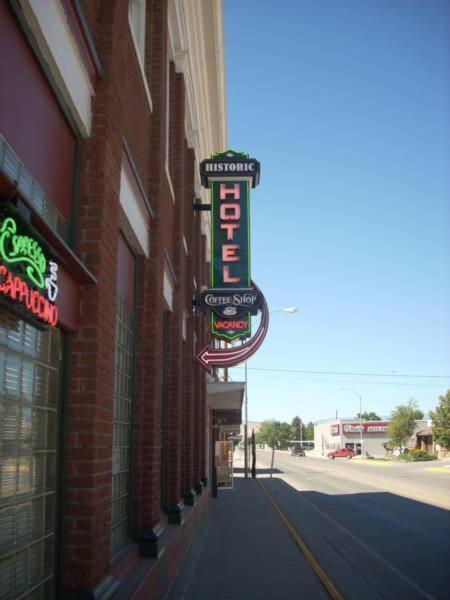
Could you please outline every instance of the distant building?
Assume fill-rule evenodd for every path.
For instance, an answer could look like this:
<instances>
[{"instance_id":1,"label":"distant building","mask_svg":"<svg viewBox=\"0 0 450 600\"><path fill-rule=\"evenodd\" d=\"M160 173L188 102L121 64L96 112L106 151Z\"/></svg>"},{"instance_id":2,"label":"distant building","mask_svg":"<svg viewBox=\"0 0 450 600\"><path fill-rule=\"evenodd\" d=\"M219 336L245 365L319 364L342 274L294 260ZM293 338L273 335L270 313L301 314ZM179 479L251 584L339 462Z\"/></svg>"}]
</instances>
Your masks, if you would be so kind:
<instances>
[{"instance_id":1,"label":"distant building","mask_svg":"<svg viewBox=\"0 0 450 600\"><path fill-rule=\"evenodd\" d=\"M314 450L309 453L314 456L326 456L330 451L342 448L346 448L354 450L357 454L361 454L361 427L358 419L345 418L341 419L332 419L319 422L314 425ZM362 451L365 456L367 452L370 456L381 457L385 456L386 452L385 446L389 444L389 439L387 432L389 424L389 420L381 421L362 421ZM416 433L427 426L427 420L416 421ZM416 434L414 433L408 446L415 447L416 443Z\"/></svg>"},{"instance_id":2,"label":"distant building","mask_svg":"<svg viewBox=\"0 0 450 600\"><path fill-rule=\"evenodd\" d=\"M431 454L435 452L435 445L433 439L433 434L432 427L428 426L421 429L414 434L416 443L415 446L418 449L423 450Z\"/></svg>"},{"instance_id":3,"label":"distant building","mask_svg":"<svg viewBox=\"0 0 450 600\"><path fill-rule=\"evenodd\" d=\"M248 436L250 437L252 433L252 430L254 430L255 434L260 430L262 423L263 422L258 422L248 421ZM244 429L245 423L243 422L240 427L240 433L242 440L244 437Z\"/></svg>"}]
</instances>

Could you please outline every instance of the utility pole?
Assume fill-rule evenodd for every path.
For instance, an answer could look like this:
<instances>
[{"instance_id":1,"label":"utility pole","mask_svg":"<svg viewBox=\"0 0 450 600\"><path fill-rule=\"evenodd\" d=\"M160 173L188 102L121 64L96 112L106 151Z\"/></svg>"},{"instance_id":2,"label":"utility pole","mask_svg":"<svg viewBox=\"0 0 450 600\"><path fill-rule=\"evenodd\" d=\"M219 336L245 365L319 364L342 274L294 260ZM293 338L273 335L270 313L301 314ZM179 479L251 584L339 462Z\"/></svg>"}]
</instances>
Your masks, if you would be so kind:
<instances>
[{"instance_id":1,"label":"utility pole","mask_svg":"<svg viewBox=\"0 0 450 600\"><path fill-rule=\"evenodd\" d=\"M244 454L245 452L244 461L244 477L248 479L248 395L247 390L248 386L247 369L247 361L245 361L245 409L244 440Z\"/></svg>"}]
</instances>

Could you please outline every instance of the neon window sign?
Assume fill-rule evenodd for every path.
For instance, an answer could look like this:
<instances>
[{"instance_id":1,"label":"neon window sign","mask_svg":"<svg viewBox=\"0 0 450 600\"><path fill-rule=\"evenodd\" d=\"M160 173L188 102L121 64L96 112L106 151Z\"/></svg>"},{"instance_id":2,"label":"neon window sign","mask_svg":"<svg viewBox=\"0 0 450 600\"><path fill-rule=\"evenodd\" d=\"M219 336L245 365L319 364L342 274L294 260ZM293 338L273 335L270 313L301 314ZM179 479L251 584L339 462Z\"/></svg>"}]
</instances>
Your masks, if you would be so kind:
<instances>
[{"instance_id":1,"label":"neon window sign","mask_svg":"<svg viewBox=\"0 0 450 600\"><path fill-rule=\"evenodd\" d=\"M58 309L54 304L58 294L58 265L54 260L48 259L41 245L25 228L18 217L7 215L0 222L0 294L9 301L15 303L20 310L26 310L33 317L53 327L58 323Z\"/></svg>"}]
</instances>

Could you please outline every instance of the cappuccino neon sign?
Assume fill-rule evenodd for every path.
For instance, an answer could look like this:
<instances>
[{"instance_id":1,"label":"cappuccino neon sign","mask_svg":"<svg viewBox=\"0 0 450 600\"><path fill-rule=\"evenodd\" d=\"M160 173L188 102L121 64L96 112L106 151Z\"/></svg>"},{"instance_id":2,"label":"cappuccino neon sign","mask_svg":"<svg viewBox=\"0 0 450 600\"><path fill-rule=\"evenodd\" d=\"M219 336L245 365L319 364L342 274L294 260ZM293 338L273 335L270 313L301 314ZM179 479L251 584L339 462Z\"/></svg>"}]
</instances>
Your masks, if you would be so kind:
<instances>
[{"instance_id":1,"label":"cappuccino neon sign","mask_svg":"<svg viewBox=\"0 0 450 600\"><path fill-rule=\"evenodd\" d=\"M0 294L9 300L14 302L22 309L26 309L34 317L51 326L56 326L58 319L58 311L54 303L58 293L58 264L52 260L48 260L42 247L36 239L26 231L22 231L23 227L19 219L8 215L0 223L0 261L4 264L0 264ZM23 281L22 276L29 281Z\"/></svg>"}]
</instances>

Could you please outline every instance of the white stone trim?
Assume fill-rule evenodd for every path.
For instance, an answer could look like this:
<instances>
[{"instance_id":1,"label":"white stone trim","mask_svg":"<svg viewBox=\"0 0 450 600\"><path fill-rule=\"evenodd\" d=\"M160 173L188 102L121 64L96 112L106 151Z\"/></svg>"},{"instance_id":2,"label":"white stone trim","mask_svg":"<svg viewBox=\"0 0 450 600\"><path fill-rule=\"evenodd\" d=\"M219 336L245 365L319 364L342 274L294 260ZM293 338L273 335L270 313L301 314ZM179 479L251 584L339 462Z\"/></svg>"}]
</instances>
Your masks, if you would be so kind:
<instances>
[{"instance_id":1,"label":"white stone trim","mask_svg":"<svg viewBox=\"0 0 450 600\"><path fill-rule=\"evenodd\" d=\"M121 170L120 191L120 203L127 222L140 251L136 253L149 257L149 239L148 216L142 210L140 201L136 196L135 190L123 165Z\"/></svg>"},{"instance_id":2,"label":"white stone trim","mask_svg":"<svg viewBox=\"0 0 450 600\"><path fill-rule=\"evenodd\" d=\"M153 112L153 107L151 95L144 66L145 62L145 42L144 45L144 56L142 56L141 49L134 33L130 19L128 19L129 28L129 32L132 40L132 45L134 49L136 60L137 60L146 96L149 104L150 112ZM143 26L145 29L145 19Z\"/></svg>"},{"instance_id":3,"label":"white stone trim","mask_svg":"<svg viewBox=\"0 0 450 600\"><path fill-rule=\"evenodd\" d=\"M171 311L173 310L173 294L174 290L173 287L172 278L170 274L165 267L163 277L163 295L166 305L167 309Z\"/></svg>"},{"instance_id":4,"label":"white stone trim","mask_svg":"<svg viewBox=\"0 0 450 600\"><path fill-rule=\"evenodd\" d=\"M165 171L169 188L173 203L175 204L176 202L175 194L171 178L169 170L168 162L165 165Z\"/></svg>"},{"instance_id":5,"label":"white stone trim","mask_svg":"<svg viewBox=\"0 0 450 600\"><path fill-rule=\"evenodd\" d=\"M168 46L168 56L166 70L167 68L166 77L166 125L165 140L166 144L165 149L165 171L170 192L172 198L172 202L175 204L176 200L173 186L170 174L169 165L169 154L170 132L169 133L170 125L170 60L173 50L171 46L171 41L169 35Z\"/></svg>"},{"instance_id":6,"label":"white stone trim","mask_svg":"<svg viewBox=\"0 0 450 600\"><path fill-rule=\"evenodd\" d=\"M222 0L168 0L169 49L177 71L183 73L186 91L185 132L188 147L193 149L195 157L195 178L194 183L196 196L204 204L209 203L209 193L201 187L199 176L199 163L213 153L227 149L226 128L225 76L223 29L223 11ZM210 213L203 210L200 214L202 234L206 237L207 260L209 263L210 245Z\"/></svg>"},{"instance_id":7,"label":"white stone trim","mask_svg":"<svg viewBox=\"0 0 450 600\"><path fill-rule=\"evenodd\" d=\"M187 338L187 325L188 315L186 310L184 308L182 316L182 337L185 342Z\"/></svg>"},{"instance_id":8,"label":"white stone trim","mask_svg":"<svg viewBox=\"0 0 450 600\"><path fill-rule=\"evenodd\" d=\"M91 97L94 93L90 79L62 5L61 0L19 0L24 16L34 36L40 50L82 135L86 137L90 136L92 116L91 103Z\"/></svg>"}]
</instances>

